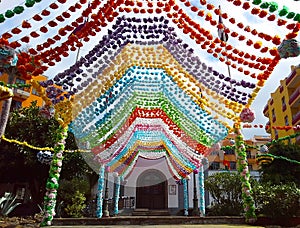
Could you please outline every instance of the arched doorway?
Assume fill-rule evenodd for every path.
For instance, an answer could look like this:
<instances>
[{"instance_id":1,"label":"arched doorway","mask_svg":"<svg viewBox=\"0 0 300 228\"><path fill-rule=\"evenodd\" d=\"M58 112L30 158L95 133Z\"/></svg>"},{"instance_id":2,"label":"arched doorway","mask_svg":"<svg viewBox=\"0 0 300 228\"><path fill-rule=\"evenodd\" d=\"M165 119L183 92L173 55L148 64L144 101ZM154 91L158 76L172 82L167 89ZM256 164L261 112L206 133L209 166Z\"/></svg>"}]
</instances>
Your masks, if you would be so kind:
<instances>
[{"instance_id":1,"label":"arched doorway","mask_svg":"<svg viewBox=\"0 0 300 228\"><path fill-rule=\"evenodd\" d=\"M149 170L145 170L138 178L137 180L136 195L136 208L146 208L150 210L161 209L167 209L168 205L167 189L167 181L165 175L161 172L157 170L153 169Z\"/></svg>"}]
</instances>

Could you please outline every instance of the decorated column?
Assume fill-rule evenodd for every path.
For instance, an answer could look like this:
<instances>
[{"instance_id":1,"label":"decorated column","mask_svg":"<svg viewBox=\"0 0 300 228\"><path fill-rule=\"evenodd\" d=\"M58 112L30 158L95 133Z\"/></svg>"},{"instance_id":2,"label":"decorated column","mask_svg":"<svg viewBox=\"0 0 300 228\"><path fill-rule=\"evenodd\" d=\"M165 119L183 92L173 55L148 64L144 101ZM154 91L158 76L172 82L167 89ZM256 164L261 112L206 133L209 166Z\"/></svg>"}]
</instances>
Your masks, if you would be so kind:
<instances>
[{"instance_id":1,"label":"decorated column","mask_svg":"<svg viewBox=\"0 0 300 228\"><path fill-rule=\"evenodd\" d=\"M98 218L102 218L103 213L102 209L103 199L103 193L104 181L104 177L105 167L103 166L100 167L98 183L97 200L97 204L96 217Z\"/></svg>"},{"instance_id":2,"label":"decorated column","mask_svg":"<svg viewBox=\"0 0 300 228\"><path fill-rule=\"evenodd\" d=\"M205 200L204 183L204 171L203 166L202 164L199 168L198 178L199 182L199 193L200 191L199 204L200 216L205 216Z\"/></svg>"},{"instance_id":3,"label":"decorated column","mask_svg":"<svg viewBox=\"0 0 300 228\"><path fill-rule=\"evenodd\" d=\"M44 216L42 221L41 226L50 226L55 215L55 209L56 203L57 191L59 184L58 185L62 164L63 156L63 152L65 148L65 141L67 137L68 133L68 126L64 125L62 120L58 119L60 123L60 125L58 129L57 128L56 139L56 143L54 147L54 152L52 161L50 165L49 176L47 180L46 187L46 193L44 197Z\"/></svg>"},{"instance_id":4,"label":"decorated column","mask_svg":"<svg viewBox=\"0 0 300 228\"><path fill-rule=\"evenodd\" d=\"M119 212L118 207L119 198L120 194L120 178L116 172L116 174L114 180L115 181L114 190L114 213L113 211L114 216L117 216Z\"/></svg>"},{"instance_id":5,"label":"decorated column","mask_svg":"<svg viewBox=\"0 0 300 228\"><path fill-rule=\"evenodd\" d=\"M240 130L240 124L239 122L234 124L234 131L236 135L235 142L236 145L235 148L237 156L237 165L238 173L240 174L240 178L242 183L242 197L245 214L246 222L252 223L256 221L256 216L255 211L254 200L250 193L252 193L251 186L249 181L250 175L248 168L247 157L243 137Z\"/></svg>"},{"instance_id":6,"label":"decorated column","mask_svg":"<svg viewBox=\"0 0 300 228\"><path fill-rule=\"evenodd\" d=\"M189 206L188 199L188 192L187 179L184 179L182 180L183 184L183 191L184 195L183 193L184 207L184 215L187 216L188 216L188 210Z\"/></svg>"}]
</instances>

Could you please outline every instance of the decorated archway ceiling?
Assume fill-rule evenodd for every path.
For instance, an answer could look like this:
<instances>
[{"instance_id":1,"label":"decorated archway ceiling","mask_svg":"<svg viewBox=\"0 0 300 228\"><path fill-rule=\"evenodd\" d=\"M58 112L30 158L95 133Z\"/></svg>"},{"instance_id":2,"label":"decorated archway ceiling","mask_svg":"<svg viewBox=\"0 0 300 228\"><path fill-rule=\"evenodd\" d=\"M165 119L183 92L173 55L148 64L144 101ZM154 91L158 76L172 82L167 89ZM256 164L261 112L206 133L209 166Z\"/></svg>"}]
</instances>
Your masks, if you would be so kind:
<instances>
[{"instance_id":1,"label":"decorated archway ceiling","mask_svg":"<svg viewBox=\"0 0 300 228\"><path fill-rule=\"evenodd\" d=\"M186 176L201 164L201 159L209 152L208 148L226 136L233 122L239 121L239 116L243 109L250 106L280 60L277 48L284 39L295 38L300 28L300 14L277 9L276 3L263 3L259 1L226 1L237 10L244 10L257 20L276 24L281 32L288 35L282 38L275 33L269 34L265 33L262 28L254 28L244 23L229 12L221 11L213 1L146 1L116 0L104 1L96 0L92 1L80 0L67 5L65 0L54 1L30 18L25 18L21 24L3 33L1 37L9 39L12 47L19 48L29 45L29 52L36 60L43 62L42 67L34 70L34 74L41 74L57 67L65 59L70 61L70 54L81 48L88 48L88 53L77 59L76 63L66 69L60 69L48 81L42 82L40 91L44 92L49 104L59 106L64 111L63 102L69 99L73 101L71 129L81 145L87 142L99 162L110 166L112 171L124 176L129 175L139 156L150 159L165 157L171 173L178 179ZM7 22L17 14L20 18L27 9L40 1L26 1L25 6L20 5L0 15L0 25ZM224 63L224 72L206 64L204 55L218 63ZM226 43L218 37L218 31L222 30L230 37ZM238 77L233 78L226 73L227 64ZM225 27L220 21L220 17L224 21Z\"/></svg>"}]
</instances>

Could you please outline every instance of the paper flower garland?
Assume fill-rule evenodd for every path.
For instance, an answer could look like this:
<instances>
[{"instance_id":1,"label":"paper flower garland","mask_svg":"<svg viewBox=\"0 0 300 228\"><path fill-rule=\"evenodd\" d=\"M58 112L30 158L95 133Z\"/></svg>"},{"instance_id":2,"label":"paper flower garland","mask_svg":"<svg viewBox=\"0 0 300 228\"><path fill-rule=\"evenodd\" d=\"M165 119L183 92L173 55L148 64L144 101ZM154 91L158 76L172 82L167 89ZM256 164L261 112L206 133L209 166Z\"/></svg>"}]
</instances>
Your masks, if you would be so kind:
<instances>
[{"instance_id":1,"label":"paper flower garland","mask_svg":"<svg viewBox=\"0 0 300 228\"><path fill-rule=\"evenodd\" d=\"M296 57L300 55L300 44L297 40L293 39L288 39L290 40L283 40L283 41L278 48L278 51L281 58L285 58Z\"/></svg>"},{"instance_id":2,"label":"paper flower garland","mask_svg":"<svg viewBox=\"0 0 300 228\"><path fill-rule=\"evenodd\" d=\"M246 122L250 123L254 121L255 117L254 111L253 111L249 108L244 108L241 113L240 116L241 123L242 122Z\"/></svg>"},{"instance_id":3,"label":"paper flower garland","mask_svg":"<svg viewBox=\"0 0 300 228\"><path fill-rule=\"evenodd\" d=\"M50 164L52 160L53 154L49 151L41 151L37 153L37 157L38 161L45 164L50 165Z\"/></svg>"},{"instance_id":4,"label":"paper flower garland","mask_svg":"<svg viewBox=\"0 0 300 228\"><path fill-rule=\"evenodd\" d=\"M44 199L44 215L43 220L41 224L41 226L50 226L54 216L55 216L55 208L56 204L57 190L59 186L58 181L59 183L59 178L62 165L63 156L63 152L65 148L65 140L67 137L68 127L64 127L60 126L57 130L56 137L56 143L54 148L54 152L52 161L50 165L49 177L48 177L46 185L46 193Z\"/></svg>"}]
</instances>

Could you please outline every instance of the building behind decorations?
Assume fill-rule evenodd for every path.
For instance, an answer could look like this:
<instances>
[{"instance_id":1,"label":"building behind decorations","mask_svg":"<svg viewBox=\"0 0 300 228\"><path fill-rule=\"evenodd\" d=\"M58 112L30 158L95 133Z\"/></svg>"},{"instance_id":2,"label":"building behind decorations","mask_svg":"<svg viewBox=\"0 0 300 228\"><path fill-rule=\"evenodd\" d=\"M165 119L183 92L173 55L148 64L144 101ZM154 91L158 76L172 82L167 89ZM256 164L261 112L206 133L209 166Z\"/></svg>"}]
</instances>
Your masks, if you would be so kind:
<instances>
[{"instance_id":1,"label":"building behind decorations","mask_svg":"<svg viewBox=\"0 0 300 228\"><path fill-rule=\"evenodd\" d=\"M30 87L28 88L19 88L13 89L14 95L12 99L11 110L17 109L22 107L26 107L30 106L32 101L37 101L37 105L41 107L42 105L43 107L43 99L39 96L34 88ZM15 83L18 84L29 84L29 80L25 80L21 77L17 77ZM8 75L5 73L1 73L0 71L0 81L7 83L8 79ZM47 77L45 76L40 75L40 76L33 77L34 80L39 81L43 81L47 80ZM2 109L3 102L0 101L0 113Z\"/></svg>"},{"instance_id":2,"label":"building behind decorations","mask_svg":"<svg viewBox=\"0 0 300 228\"><path fill-rule=\"evenodd\" d=\"M271 93L271 97L264 108L263 112L266 117L269 118L268 127L269 125L268 131L271 135L271 138L276 140L276 139L295 134L296 133L294 129L286 130L281 130L275 129L272 127L283 126L293 126L300 125L300 65L296 66L291 66L291 73L284 79L280 81L280 86L274 91L276 92ZM298 137L285 141L285 143L295 143L300 144L300 135Z\"/></svg>"},{"instance_id":3,"label":"building behind decorations","mask_svg":"<svg viewBox=\"0 0 300 228\"><path fill-rule=\"evenodd\" d=\"M150 160L146 158L139 157L132 172L128 175L122 183L120 195L119 207L121 214L147 215L158 209L160 214L182 215L184 206L183 195L183 186L177 183L172 176L166 162L165 156L155 160ZM205 178L216 173L223 172L237 172L237 157L233 148L229 148L233 145L235 134L230 134L226 139L221 142L222 146L229 146L228 149L212 151L208 157L209 164L204 171ZM245 140L248 163L251 176L258 180L259 176L259 167L256 161L256 157L260 152L260 146L269 143L272 139L268 136L260 136L256 135L251 139ZM197 189L197 193L198 205L200 205L199 174L191 174L187 182L188 190L189 213L193 210L194 192L194 182ZM114 195L114 187L115 177L110 172L108 186L108 198L112 204ZM206 191L205 196L205 207L209 206L212 202L212 199ZM94 187L95 196L97 192L97 186Z\"/></svg>"}]
</instances>

